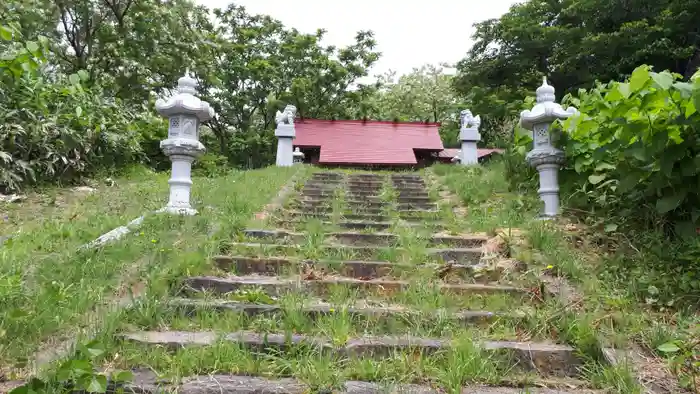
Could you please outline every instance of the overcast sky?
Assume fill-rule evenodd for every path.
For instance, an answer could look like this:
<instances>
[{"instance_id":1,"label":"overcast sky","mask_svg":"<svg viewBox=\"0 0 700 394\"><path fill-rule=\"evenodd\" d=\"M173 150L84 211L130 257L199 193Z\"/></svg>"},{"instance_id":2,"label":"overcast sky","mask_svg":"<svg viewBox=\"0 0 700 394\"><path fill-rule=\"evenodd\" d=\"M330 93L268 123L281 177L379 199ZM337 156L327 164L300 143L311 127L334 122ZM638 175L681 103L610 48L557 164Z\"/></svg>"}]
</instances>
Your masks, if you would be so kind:
<instances>
[{"instance_id":1,"label":"overcast sky","mask_svg":"<svg viewBox=\"0 0 700 394\"><path fill-rule=\"evenodd\" d=\"M510 0L365 0L342 1L333 0L237 0L237 4L245 6L249 12L269 15L288 25L308 34L321 27L327 30L324 44L342 46L352 43L355 33L360 30L372 30L378 43L378 50L383 54L371 74L382 73L390 69L404 74L424 64L455 63L464 57L472 43L470 38L474 30L472 26L475 22L498 17L508 11L509 7L518 1ZM196 0L211 8L224 8L231 0Z\"/></svg>"}]
</instances>

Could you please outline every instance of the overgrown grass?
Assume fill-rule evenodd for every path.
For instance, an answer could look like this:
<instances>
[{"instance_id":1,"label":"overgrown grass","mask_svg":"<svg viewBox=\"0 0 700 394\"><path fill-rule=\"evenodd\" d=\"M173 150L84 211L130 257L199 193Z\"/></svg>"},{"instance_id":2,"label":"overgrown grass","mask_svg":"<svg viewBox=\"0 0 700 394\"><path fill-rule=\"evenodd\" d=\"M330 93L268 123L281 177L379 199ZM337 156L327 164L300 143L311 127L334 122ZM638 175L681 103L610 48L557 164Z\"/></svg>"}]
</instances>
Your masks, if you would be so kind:
<instances>
[{"instance_id":1,"label":"overgrown grass","mask_svg":"<svg viewBox=\"0 0 700 394\"><path fill-rule=\"evenodd\" d=\"M681 248L687 253L689 249L671 245L659 234L652 231L637 231L625 234L618 233L611 227L604 229L600 223L615 224L611 219L591 218L595 226L589 228L576 217L564 215L559 221L551 223L527 220L528 215L536 215L538 205L533 187L516 187L524 195L507 201L489 198L488 193L509 197L507 180L503 173L503 161L478 168L436 166L434 172L443 178L455 193L471 204L468 216L489 227L498 227L498 221L526 229L530 248L516 257L526 256L529 263L545 267L551 275L565 277L575 288L576 294L566 294L563 301L569 311L557 315L556 326L562 336L581 349L587 349L592 356L602 347L628 348L633 343L646 352L645 357L659 357L646 366L647 372L662 378L663 386L675 392L693 388L693 378L698 379L698 368L689 367L692 363L677 367L678 383L668 378L681 357L697 362L700 350L697 345L693 351L687 346L697 341L700 318L696 308L687 308L693 305L698 281L688 277L688 271L683 269L668 270L667 259L688 259L690 255L678 256ZM586 366L586 374L589 380L598 387L612 387L617 392L641 392L630 371L630 366L606 366L599 355ZM483 209L501 218L492 222L482 221ZM687 299L678 299L678 288L684 288ZM474 212L474 204L484 207ZM665 353L659 349L674 350Z\"/></svg>"},{"instance_id":2,"label":"overgrown grass","mask_svg":"<svg viewBox=\"0 0 700 394\"><path fill-rule=\"evenodd\" d=\"M432 260L426 257L428 229L402 226L397 219L391 230L399 236L393 244L373 253L361 254L322 248L328 232L335 229L335 225L310 217L294 226L305 233L304 242L294 241L299 247L294 250L275 250L275 243L289 244L290 240L266 240L267 246L247 251L243 248L227 246L217 252L258 256L286 256L304 259L338 261L342 260L365 259L400 262L417 268L403 273L399 277L411 283L407 291L389 292L382 290L372 295L339 285L330 288L321 298L333 308L333 313L322 317L306 315L301 307L320 300L309 293L293 292L270 297L261 290L253 288L232 294L220 294L213 299L205 294L199 295L212 301L232 300L249 303L278 304L283 308L273 315L248 316L201 307L192 315L163 302L178 288L152 282L151 292L134 308L125 312L103 334L102 340L109 344L108 361L117 353L121 358L116 364L123 367L148 366L168 377L183 377L188 375L215 372L245 373L297 377L313 388L324 389L336 387L344 380L355 379L378 381L390 384L398 382L422 382L435 384L453 391L459 386L473 382L502 383L507 377L518 384L527 384L538 379L512 369L513 361L481 350L479 343L485 340L550 340L574 343L586 335L567 325L569 320L558 321L559 304L528 303L528 296L503 294L459 296L441 293L434 269L422 267ZM174 354L114 340L117 332L137 329L229 332L247 330L263 333L301 333L325 339L340 346L350 339L370 335L408 335L420 337L453 338L459 345L435 355L400 352L381 360L339 358L304 347L293 347L283 354L260 355L231 344L222 343L209 349L183 349ZM362 317L349 313L347 308L359 305L378 307L399 306L417 311L415 315L396 314L390 318ZM482 310L505 313L507 317L464 325L450 318L450 314L462 310ZM223 274L201 260L183 263L180 273ZM333 212L345 211L345 195L336 193L328 199ZM384 186L381 193L385 202L392 202L397 197L391 187ZM390 208L384 212L394 219L396 211ZM299 272L288 272L282 277L297 276ZM453 278L457 282L469 282L469 278ZM489 202L488 196L483 195L483 203ZM239 241L256 241L239 237ZM458 363L460 368L449 367Z\"/></svg>"},{"instance_id":3,"label":"overgrown grass","mask_svg":"<svg viewBox=\"0 0 700 394\"><path fill-rule=\"evenodd\" d=\"M140 232L121 243L99 250L97 254L115 253L103 259L116 274L127 265L118 256L141 257L139 276L145 293L134 308L102 317L99 339L108 350L100 360L111 367L149 367L164 377L177 379L196 374L229 373L298 377L316 391L336 388L345 380L372 380L391 386L397 383L419 382L433 384L454 393L460 386L471 383L506 383L528 386L539 379L513 367L513 361L480 349L481 340L549 340L573 345L585 361L584 376L596 387L634 393L638 389L627 367L609 367L602 361L601 345L621 344L636 334L630 327L642 328L644 314L637 312L630 301L612 292L590 273L595 266L586 250L573 248L555 224L536 222L537 197L508 194L500 162L479 168L438 166L433 171L469 208L464 219L456 220L450 214L453 204L444 209L437 219L461 233L516 228L528 230L525 244L507 240L512 257L526 261L528 271L504 278L511 284L532 287L525 297L503 294L456 296L440 292L434 269L423 265L438 262L426 257L428 235L437 228L424 221L418 229L402 225L394 209L384 211L393 221L391 231L398 235L396 243L367 255L322 248L337 219L327 223L315 217L300 221L294 227L306 234L298 249L287 254L298 259L333 260L371 259L397 262L416 267L396 274L412 285L405 291L370 294L339 285L331 288L320 299L312 293L293 292L276 297L258 289L215 296L200 294L198 299L281 305L282 309L273 315L250 316L201 308L190 314L168 304L183 277L200 274L226 274L213 268L209 257L219 253L243 254L244 249L232 248L229 240L247 241L240 233L257 208L268 202L287 177L277 169L235 174L218 180L207 180L207 202L197 206L213 206L195 218L150 217ZM119 332L144 329L228 332L246 329L262 333L300 333L320 337L340 346L350 339L367 335L389 335L408 334L414 336L452 338L460 345L433 355L399 352L379 360L336 357L308 346L293 346L283 354L254 352L228 342L200 349L188 348L175 352L119 341ZM585 299L576 302L539 295L539 278L544 274L566 276L581 287ZM346 309L361 304L376 307L404 306L420 312L415 316L396 314L391 320L353 315ZM450 319L447 314L462 310L482 310L507 313L509 317L465 326ZM334 308L333 313L322 317L306 315L301 307L321 300ZM347 211L342 191L330 197L331 215ZM645 330L649 342L664 343L674 332ZM256 256L284 256L271 245L247 253ZM114 293L114 278L102 285L102 295ZM391 188L385 187L381 196L390 203L397 197ZM297 271L281 273L283 277L299 276ZM459 283L470 279L457 277L449 280ZM618 309L633 314L616 316Z\"/></svg>"},{"instance_id":4,"label":"overgrown grass","mask_svg":"<svg viewBox=\"0 0 700 394\"><path fill-rule=\"evenodd\" d=\"M447 205L443 206L441 211L446 221L451 223L450 229L457 232L469 231L474 232L484 231L491 232L500 228L519 227L531 219L538 202L529 195L521 195L509 192L507 183L503 175L504 163L500 161L493 161L487 166L458 166L442 164L434 166L430 169L438 178L440 183L445 185L457 196L460 204L466 208L463 222L458 220L453 211L453 206Z\"/></svg>"},{"instance_id":5,"label":"overgrown grass","mask_svg":"<svg viewBox=\"0 0 700 394\"><path fill-rule=\"evenodd\" d=\"M149 215L139 230L110 245L92 250L77 250L80 246L94 239L101 234L162 206L167 200L167 174L144 174L126 179L118 179L116 186L102 188L95 194L56 211L30 232L21 232L0 250L0 364L4 370L15 370L21 376L32 363L34 351L48 348L93 326L108 326L119 314L104 311L104 306L131 292L150 292L187 272L188 268L203 264L214 254L220 242L229 239L249 221L252 215L271 199L297 169L268 168L261 170L233 173L216 179L194 178L193 201L200 214L194 217L177 217L165 215ZM16 377L7 372L9 378Z\"/></svg>"}]
</instances>

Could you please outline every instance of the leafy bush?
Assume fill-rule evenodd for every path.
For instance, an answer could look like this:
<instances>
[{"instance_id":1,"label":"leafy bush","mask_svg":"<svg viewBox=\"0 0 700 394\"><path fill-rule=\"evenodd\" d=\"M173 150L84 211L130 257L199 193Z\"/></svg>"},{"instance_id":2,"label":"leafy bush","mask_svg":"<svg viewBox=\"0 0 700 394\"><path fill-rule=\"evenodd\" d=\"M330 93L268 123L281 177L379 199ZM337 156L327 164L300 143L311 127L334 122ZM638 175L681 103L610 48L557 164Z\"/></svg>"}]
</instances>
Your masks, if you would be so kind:
<instances>
[{"instance_id":1,"label":"leafy bush","mask_svg":"<svg viewBox=\"0 0 700 394\"><path fill-rule=\"evenodd\" d=\"M559 143L566 154L567 162L561 174L561 194L566 206L587 213L586 222L620 239L618 251L607 258L601 274L606 281L624 284L629 294L651 305L662 307L681 307L695 302L700 294L700 243L696 237L700 212L700 142L697 135L700 130L700 73L687 82L680 81L681 76L667 72L655 73L647 66L639 66L626 82L611 82L564 97L563 104L576 106L581 112L555 127L563 132ZM525 135L516 136L514 147L505 154L506 172L513 190L533 192L523 185L537 186L537 174L525 165L524 153L531 148L531 139Z\"/></svg>"},{"instance_id":2,"label":"leafy bush","mask_svg":"<svg viewBox=\"0 0 700 394\"><path fill-rule=\"evenodd\" d=\"M118 99L106 98L99 86L83 87L89 76L83 71L69 75L56 72L46 60L48 41L44 39L22 42L17 28L4 26L0 35L5 42L1 44L0 69L0 188L7 190L17 190L29 183L72 181L99 170L117 168L148 159L142 147L155 137L160 138L166 132L164 122L150 113L143 107L126 107Z\"/></svg>"},{"instance_id":3,"label":"leafy bush","mask_svg":"<svg viewBox=\"0 0 700 394\"><path fill-rule=\"evenodd\" d=\"M525 158L528 148L532 143L532 139L529 134L520 129L514 133L513 144L508 147L503 155L503 159L506 179L509 181L509 190L520 193L535 192L538 186L538 182L537 171L528 164Z\"/></svg>"},{"instance_id":4,"label":"leafy bush","mask_svg":"<svg viewBox=\"0 0 700 394\"><path fill-rule=\"evenodd\" d=\"M672 224L680 233L694 234L700 214L700 142L697 135L700 130L700 114L696 111L700 104L700 74L696 73L691 83L678 81L682 76L668 72L654 73L647 65L636 68L628 81L600 84L590 91L580 90L577 97L569 95L563 100L579 108L580 114L565 121L563 127L566 132L565 150L572 174L567 180L575 183L591 207L617 213L619 218L647 219L650 224Z\"/></svg>"}]
</instances>

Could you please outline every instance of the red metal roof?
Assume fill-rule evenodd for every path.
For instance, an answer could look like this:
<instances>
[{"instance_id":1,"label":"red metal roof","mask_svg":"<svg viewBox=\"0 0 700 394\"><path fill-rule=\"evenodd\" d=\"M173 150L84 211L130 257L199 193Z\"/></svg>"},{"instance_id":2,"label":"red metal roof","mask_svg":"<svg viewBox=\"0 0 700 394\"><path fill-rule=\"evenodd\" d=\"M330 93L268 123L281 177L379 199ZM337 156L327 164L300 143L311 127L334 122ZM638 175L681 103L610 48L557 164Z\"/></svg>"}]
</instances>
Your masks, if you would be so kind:
<instances>
[{"instance_id":1,"label":"red metal roof","mask_svg":"<svg viewBox=\"0 0 700 394\"><path fill-rule=\"evenodd\" d=\"M320 147L320 153L319 164L379 164L408 165L417 163L414 149L433 151L443 151L443 145L438 132L439 124L435 123L409 123L378 121L346 120L334 120L336 121L306 119L295 121L296 137L293 144L299 147Z\"/></svg>"},{"instance_id":2,"label":"red metal roof","mask_svg":"<svg viewBox=\"0 0 700 394\"><path fill-rule=\"evenodd\" d=\"M496 153L500 154L505 151L502 149L477 149L477 158L481 158ZM449 148L450 149L445 149L439 153L438 157L443 158L447 158L451 159L458 154L459 149L455 149Z\"/></svg>"}]
</instances>

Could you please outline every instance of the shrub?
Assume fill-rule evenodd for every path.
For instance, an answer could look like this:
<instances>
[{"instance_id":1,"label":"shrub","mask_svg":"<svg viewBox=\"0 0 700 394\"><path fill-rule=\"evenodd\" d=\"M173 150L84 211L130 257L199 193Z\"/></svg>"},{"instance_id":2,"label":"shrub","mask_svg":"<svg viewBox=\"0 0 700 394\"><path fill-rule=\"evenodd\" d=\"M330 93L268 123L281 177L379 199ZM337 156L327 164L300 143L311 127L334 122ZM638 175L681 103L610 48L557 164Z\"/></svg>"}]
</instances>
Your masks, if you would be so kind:
<instances>
[{"instance_id":1,"label":"shrub","mask_svg":"<svg viewBox=\"0 0 700 394\"><path fill-rule=\"evenodd\" d=\"M580 90L577 97L569 95L563 101L577 107L581 113L564 122L563 128L566 132L565 149L571 174L566 180L574 183L591 207L617 213L618 218L646 219L647 224L662 224L667 229L694 234L700 215L700 144L698 137L700 126L700 115L697 111L700 103L700 74L696 74L691 83L678 81L682 76L665 72L651 72L649 66L639 66L633 73L628 81L600 84L590 91Z\"/></svg>"},{"instance_id":2,"label":"shrub","mask_svg":"<svg viewBox=\"0 0 700 394\"><path fill-rule=\"evenodd\" d=\"M166 133L164 122L142 107L128 108L117 99L105 97L99 86L83 87L89 76L83 71L70 75L65 75L56 71L46 60L48 41L44 39L22 42L16 27L1 25L3 42L0 48L0 190L17 190L30 183L73 181L99 170L117 168L147 160L143 147Z\"/></svg>"}]
</instances>

